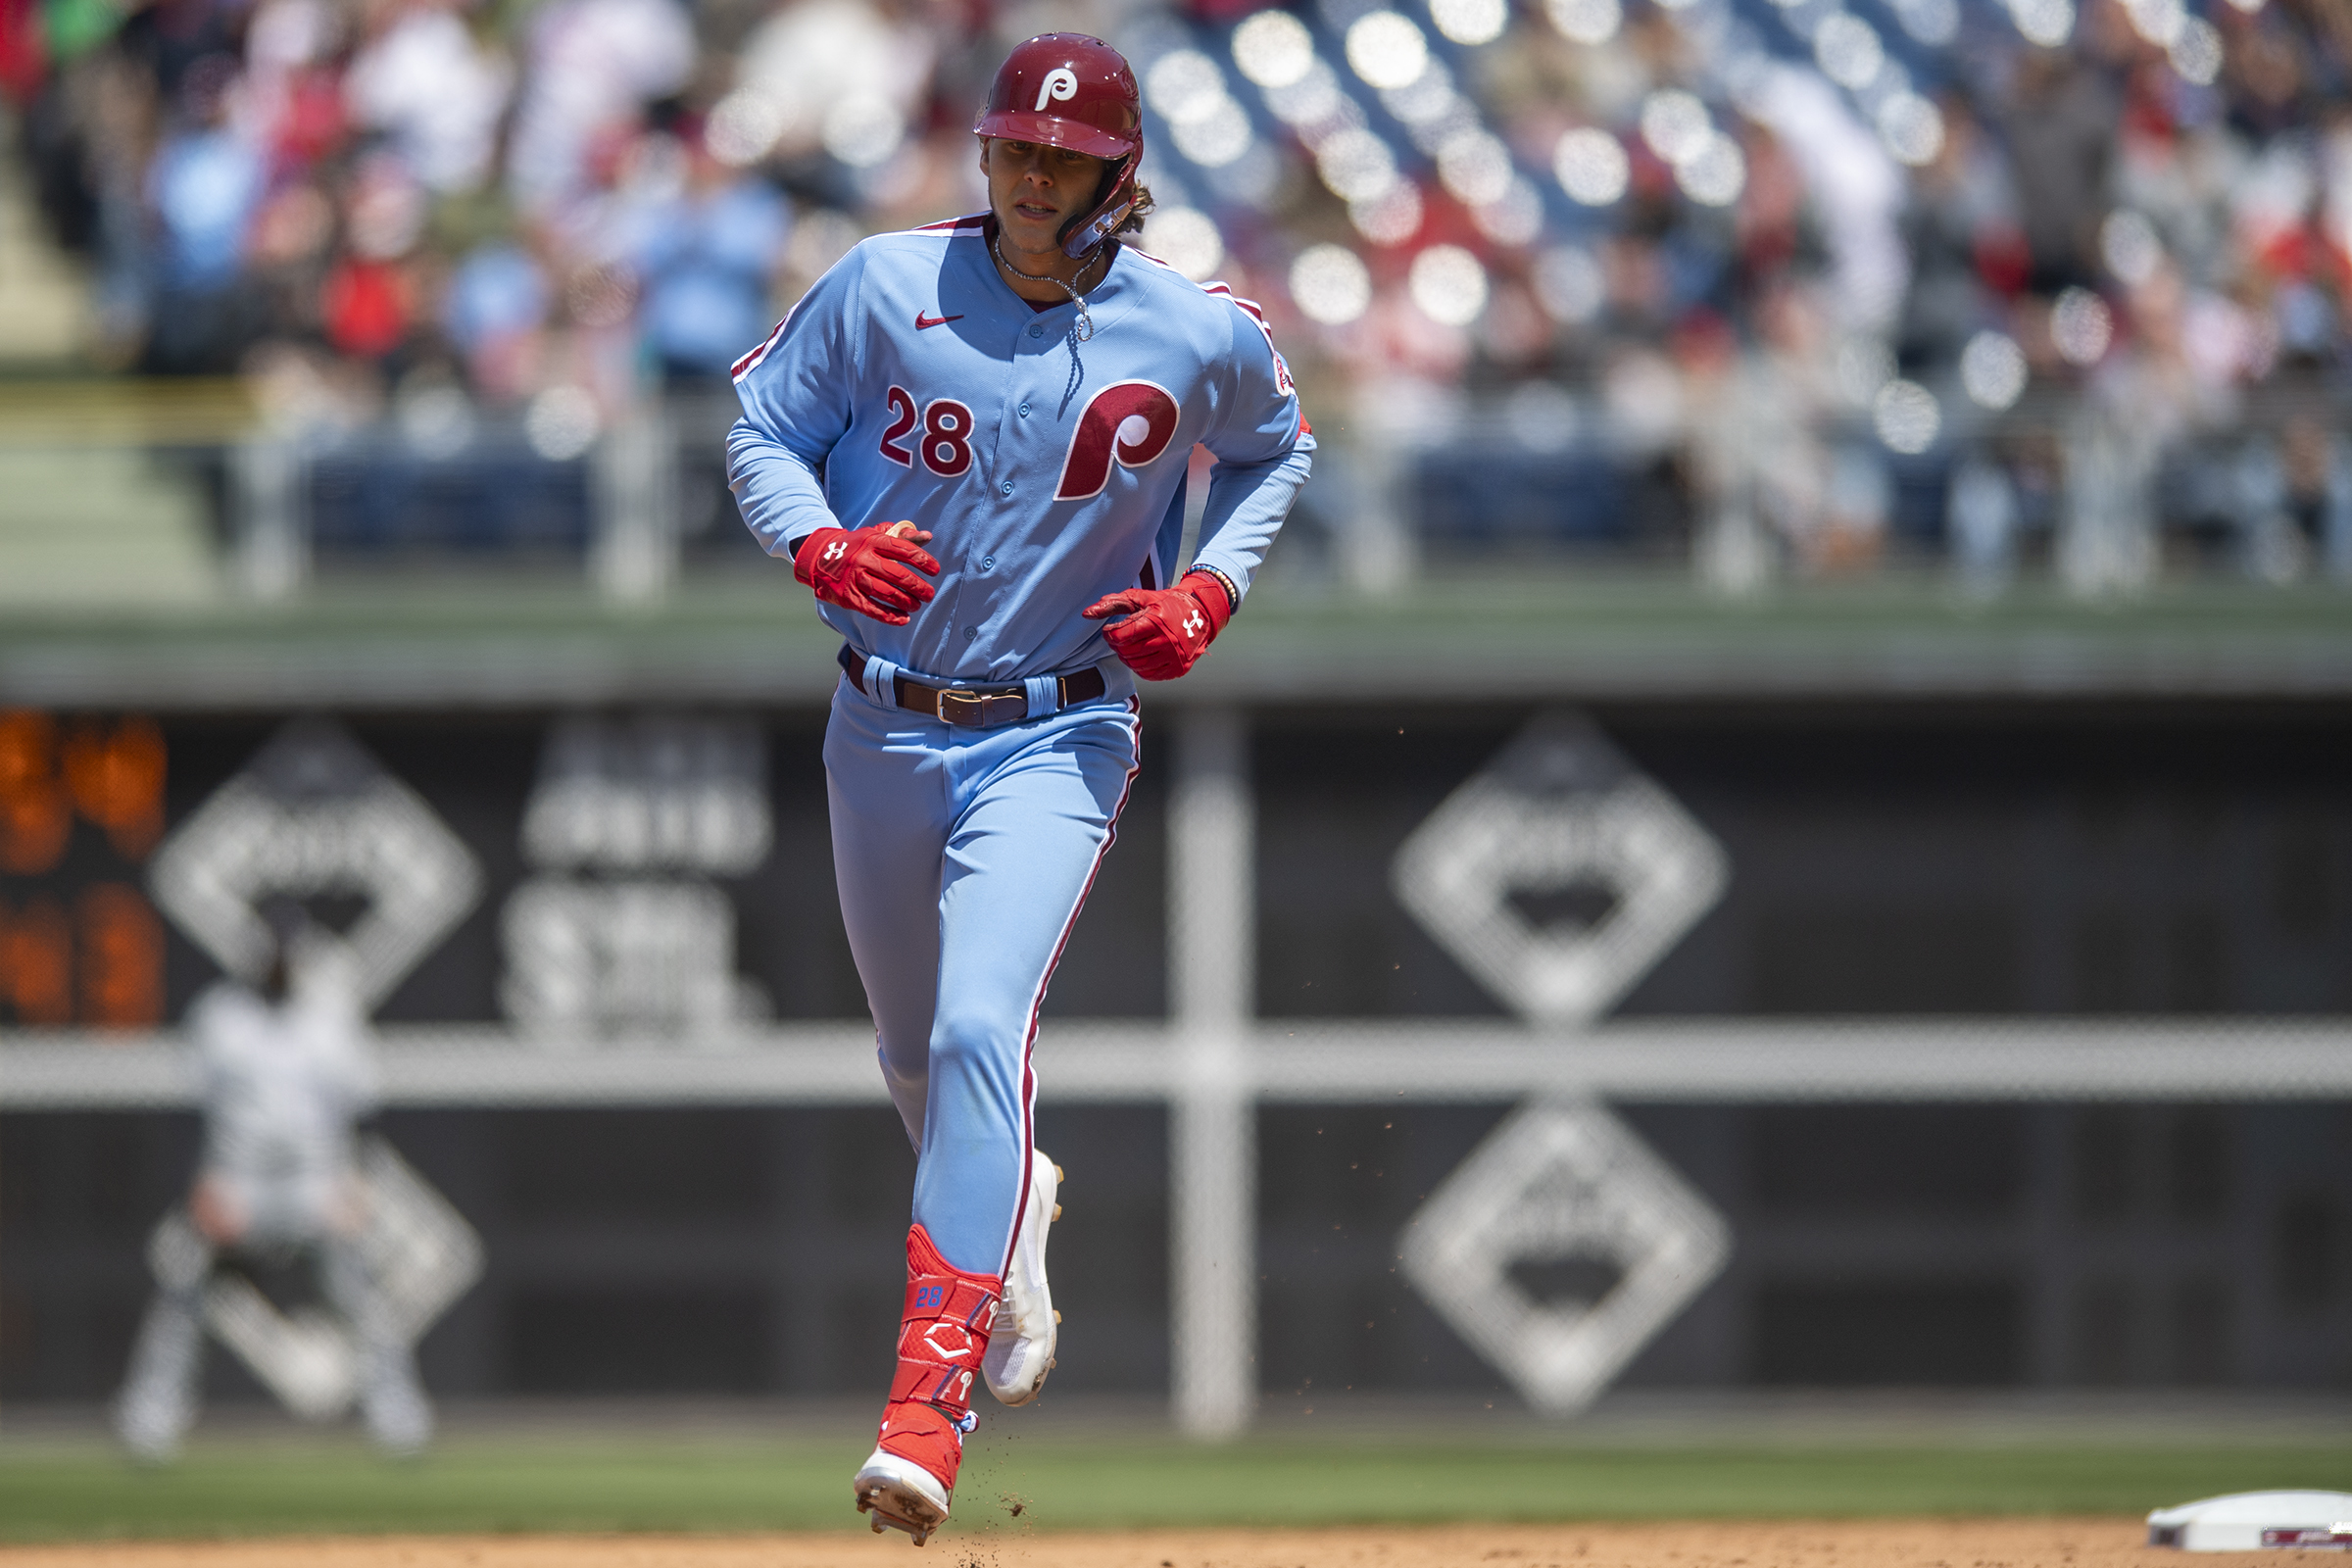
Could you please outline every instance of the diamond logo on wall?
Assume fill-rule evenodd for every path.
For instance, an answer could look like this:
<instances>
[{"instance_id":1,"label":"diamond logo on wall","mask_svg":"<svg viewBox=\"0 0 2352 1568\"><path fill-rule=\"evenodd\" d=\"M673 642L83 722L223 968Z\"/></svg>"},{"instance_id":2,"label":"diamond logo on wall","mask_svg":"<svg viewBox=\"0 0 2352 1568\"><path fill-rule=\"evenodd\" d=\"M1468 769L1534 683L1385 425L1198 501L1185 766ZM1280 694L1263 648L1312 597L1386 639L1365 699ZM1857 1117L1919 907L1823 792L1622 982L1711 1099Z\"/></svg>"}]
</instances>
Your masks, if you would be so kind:
<instances>
[{"instance_id":1,"label":"diamond logo on wall","mask_svg":"<svg viewBox=\"0 0 2352 1568\"><path fill-rule=\"evenodd\" d=\"M1402 845L1391 870L1395 895L1444 948L1500 998L1531 1020L1584 1024L1606 1012L1720 898L1729 876L1729 858L1715 839L1656 783L1642 773L1586 718L1549 713L1533 720L1486 768L1455 790ZM1589 918L1542 919L1517 903L1580 894L1602 901Z\"/></svg>"},{"instance_id":2,"label":"diamond logo on wall","mask_svg":"<svg viewBox=\"0 0 2352 1568\"><path fill-rule=\"evenodd\" d=\"M1583 1100L1537 1102L1511 1114L1430 1198L1400 1237L1402 1266L1409 1281L1467 1343L1506 1375L1532 1405L1550 1414L1572 1414L1593 1399L1654 1335L1720 1272L1730 1252L1730 1231L1719 1214L1603 1105ZM1587 1290L1549 1299L1513 1271L1583 1275Z\"/></svg>"},{"instance_id":3,"label":"diamond logo on wall","mask_svg":"<svg viewBox=\"0 0 2352 1568\"><path fill-rule=\"evenodd\" d=\"M381 1004L421 959L453 930L479 898L482 878L472 856L414 791L386 771L341 728L319 720L298 720L282 728L244 769L207 799L159 852L151 880L157 902L185 934L232 975L256 981L269 963L275 942L259 906L270 897L361 896L367 907L341 938L353 954L360 996L368 1007Z\"/></svg>"}]
</instances>

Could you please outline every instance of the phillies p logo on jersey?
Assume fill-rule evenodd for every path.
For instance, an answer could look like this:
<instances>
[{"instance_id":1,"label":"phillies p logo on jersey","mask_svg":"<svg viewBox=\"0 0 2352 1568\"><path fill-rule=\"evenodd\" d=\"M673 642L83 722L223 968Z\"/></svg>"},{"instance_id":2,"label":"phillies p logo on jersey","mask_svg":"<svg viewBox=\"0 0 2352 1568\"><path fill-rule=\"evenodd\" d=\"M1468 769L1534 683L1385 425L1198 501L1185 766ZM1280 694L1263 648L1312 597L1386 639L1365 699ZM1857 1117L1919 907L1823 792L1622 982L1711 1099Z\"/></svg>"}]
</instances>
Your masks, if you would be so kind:
<instances>
[{"instance_id":1,"label":"phillies p logo on jersey","mask_svg":"<svg viewBox=\"0 0 2352 1568\"><path fill-rule=\"evenodd\" d=\"M1106 385L1090 400L1079 418L1054 497L1056 501L1089 499L1102 493L1107 484L1113 464L1132 469L1149 465L1165 453L1171 443L1180 416L1177 402L1168 391L1150 381L1132 380Z\"/></svg>"}]
</instances>

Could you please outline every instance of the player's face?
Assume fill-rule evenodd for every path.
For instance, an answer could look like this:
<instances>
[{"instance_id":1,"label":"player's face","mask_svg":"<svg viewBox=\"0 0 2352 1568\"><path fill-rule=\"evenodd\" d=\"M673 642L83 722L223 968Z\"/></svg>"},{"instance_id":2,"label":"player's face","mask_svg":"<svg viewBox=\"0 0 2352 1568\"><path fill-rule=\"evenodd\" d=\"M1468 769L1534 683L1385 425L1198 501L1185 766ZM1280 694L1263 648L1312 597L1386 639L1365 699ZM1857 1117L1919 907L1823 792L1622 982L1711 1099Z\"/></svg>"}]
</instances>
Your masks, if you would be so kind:
<instances>
[{"instance_id":1,"label":"player's face","mask_svg":"<svg viewBox=\"0 0 2352 1568\"><path fill-rule=\"evenodd\" d=\"M1070 220L1091 208L1106 167L1105 160L1046 144L995 138L983 141L980 164L988 178L992 210L999 220L1005 250L1033 258L1059 257L1057 236ZM1025 266L1024 270L1046 270L1051 269Z\"/></svg>"}]
</instances>

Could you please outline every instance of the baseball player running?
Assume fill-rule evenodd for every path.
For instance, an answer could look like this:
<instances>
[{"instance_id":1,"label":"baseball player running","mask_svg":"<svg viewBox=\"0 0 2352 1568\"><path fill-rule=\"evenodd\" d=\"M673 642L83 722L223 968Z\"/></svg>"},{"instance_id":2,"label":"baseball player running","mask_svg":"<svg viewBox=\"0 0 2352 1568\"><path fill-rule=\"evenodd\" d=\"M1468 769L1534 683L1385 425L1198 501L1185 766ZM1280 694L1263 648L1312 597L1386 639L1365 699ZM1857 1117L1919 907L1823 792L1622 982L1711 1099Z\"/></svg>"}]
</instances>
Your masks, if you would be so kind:
<instances>
[{"instance_id":1,"label":"baseball player running","mask_svg":"<svg viewBox=\"0 0 2352 1568\"><path fill-rule=\"evenodd\" d=\"M1032 1042L1043 993L1105 851L1138 765L1136 684L1184 675L1235 612L1307 470L1314 443L1256 308L1122 245L1152 205L1137 176L1144 146L1135 75L1116 50L1083 34L1046 34L1010 52L975 123L990 212L863 241L818 281L770 337L733 368L744 416L730 435L730 481L749 527L816 595L820 616L846 639L824 750L840 907L877 1030L881 1072L918 1153L899 1354L875 1448L854 1479L857 1507L922 1544L949 1514L977 1373L1003 1403L1029 1402L1054 1363L1056 1331L1044 1263L1059 1172L1033 1146ZM1199 442L1216 458L1195 561L1177 577L1188 455Z\"/></svg>"}]
</instances>

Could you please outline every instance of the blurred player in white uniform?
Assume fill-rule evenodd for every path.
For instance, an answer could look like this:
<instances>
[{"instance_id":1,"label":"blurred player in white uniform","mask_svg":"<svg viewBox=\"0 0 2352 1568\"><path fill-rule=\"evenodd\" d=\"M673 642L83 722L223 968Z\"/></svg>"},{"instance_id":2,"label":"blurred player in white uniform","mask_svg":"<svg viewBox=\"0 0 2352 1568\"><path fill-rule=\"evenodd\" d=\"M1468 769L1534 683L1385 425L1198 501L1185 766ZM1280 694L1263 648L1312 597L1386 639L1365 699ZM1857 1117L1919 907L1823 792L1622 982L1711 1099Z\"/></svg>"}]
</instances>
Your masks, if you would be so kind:
<instances>
[{"instance_id":1,"label":"blurred player in white uniform","mask_svg":"<svg viewBox=\"0 0 2352 1568\"><path fill-rule=\"evenodd\" d=\"M411 1349L394 1329L356 1241L366 1222L366 1191L357 1167L355 1126L374 1106L375 1079L356 986L342 946L290 911L272 910L279 950L261 988L220 981L197 1000L186 1020L201 1062L205 1131L201 1164L186 1208L197 1241L159 1249L160 1290L141 1327L117 1411L118 1435L134 1455L158 1461L172 1457L196 1414L201 1374L205 1288L222 1254L270 1264L310 1254L325 1300L348 1322L360 1350L360 1399L369 1433L382 1449L403 1454L420 1451L431 1436L431 1411L416 1378Z\"/></svg>"}]
</instances>

